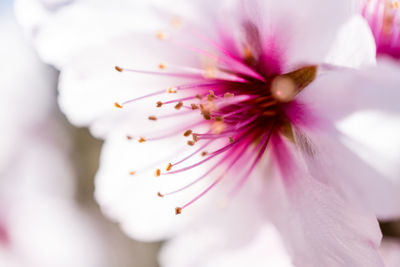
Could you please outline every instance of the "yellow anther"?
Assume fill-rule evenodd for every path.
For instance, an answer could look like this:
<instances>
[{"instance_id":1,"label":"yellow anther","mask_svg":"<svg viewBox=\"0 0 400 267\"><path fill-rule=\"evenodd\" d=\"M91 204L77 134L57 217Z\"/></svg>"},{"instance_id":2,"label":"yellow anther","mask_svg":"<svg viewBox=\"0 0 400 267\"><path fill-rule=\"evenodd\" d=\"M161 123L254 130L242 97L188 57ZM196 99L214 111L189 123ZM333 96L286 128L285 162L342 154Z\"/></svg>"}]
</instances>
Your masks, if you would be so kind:
<instances>
[{"instance_id":1,"label":"yellow anther","mask_svg":"<svg viewBox=\"0 0 400 267\"><path fill-rule=\"evenodd\" d=\"M166 168L166 171L170 171L172 167L172 165L173 164L169 163Z\"/></svg>"},{"instance_id":2,"label":"yellow anther","mask_svg":"<svg viewBox=\"0 0 400 267\"><path fill-rule=\"evenodd\" d=\"M157 169L155 173L155 176L158 177L161 175L161 170L159 169Z\"/></svg>"},{"instance_id":3,"label":"yellow anther","mask_svg":"<svg viewBox=\"0 0 400 267\"><path fill-rule=\"evenodd\" d=\"M144 137L140 137L138 140L139 143L142 143L146 141L146 139Z\"/></svg>"},{"instance_id":4,"label":"yellow anther","mask_svg":"<svg viewBox=\"0 0 400 267\"><path fill-rule=\"evenodd\" d=\"M117 102L115 102L114 105L115 107L120 109L124 107Z\"/></svg>"},{"instance_id":5,"label":"yellow anther","mask_svg":"<svg viewBox=\"0 0 400 267\"><path fill-rule=\"evenodd\" d=\"M135 175L136 172L134 171L130 171L129 174L131 175Z\"/></svg>"}]
</instances>

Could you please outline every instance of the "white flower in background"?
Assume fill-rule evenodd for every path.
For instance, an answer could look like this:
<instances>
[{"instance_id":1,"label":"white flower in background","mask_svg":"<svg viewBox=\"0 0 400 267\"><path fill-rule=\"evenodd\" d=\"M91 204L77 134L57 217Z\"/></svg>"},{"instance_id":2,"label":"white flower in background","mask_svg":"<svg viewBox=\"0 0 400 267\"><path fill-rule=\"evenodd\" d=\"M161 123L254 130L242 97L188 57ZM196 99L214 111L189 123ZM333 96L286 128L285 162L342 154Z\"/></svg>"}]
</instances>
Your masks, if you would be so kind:
<instances>
[{"instance_id":1,"label":"white flower in background","mask_svg":"<svg viewBox=\"0 0 400 267\"><path fill-rule=\"evenodd\" d=\"M70 120L80 126L90 126L93 133L106 139L96 183L96 196L105 213L119 222L128 235L144 240L155 240L179 235L167 244L160 261L167 266L220 266L235 255L245 258L255 250L245 248L248 244L256 250L278 242L281 257L264 259L268 264L306 266L384 266L377 252L381 236L376 218L389 219L399 217L399 135L400 128L397 84L400 79L391 62L387 60L375 68L376 47L367 23L358 16L353 16L352 1L233 1L223 10L215 1L155 2L154 16L145 8L138 10L121 1L121 11L118 4L106 4L107 9L100 10L89 1L75 1L52 12L37 0L34 5L47 13L40 24L29 24L29 11L22 0L18 4L20 17L25 26L35 28L33 37L42 57L61 69L60 92L60 105ZM101 32L104 21L109 22L103 34L90 34ZM118 101L115 105L123 110L111 110L111 103ZM110 72L115 64L120 73ZM216 233L207 239L207 232ZM188 249L182 256L182 246Z\"/></svg>"},{"instance_id":2,"label":"white flower in background","mask_svg":"<svg viewBox=\"0 0 400 267\"><path fill-rule=\"evenodd\" d=\"M90 267L113 266L110 260L112 256L102 226L96 222L75 203L74 196L75 189L74 174L68 158L67 142L61 127L57 121L55 101L56 72L39 61L32 48L26 42L12 14L10 3L0 3L0 29L2 40L0 47L0 91L2 95L0 99L0 121L1 125L0 148L0 266L5 267Z\"/></svg>"}]
</instances>

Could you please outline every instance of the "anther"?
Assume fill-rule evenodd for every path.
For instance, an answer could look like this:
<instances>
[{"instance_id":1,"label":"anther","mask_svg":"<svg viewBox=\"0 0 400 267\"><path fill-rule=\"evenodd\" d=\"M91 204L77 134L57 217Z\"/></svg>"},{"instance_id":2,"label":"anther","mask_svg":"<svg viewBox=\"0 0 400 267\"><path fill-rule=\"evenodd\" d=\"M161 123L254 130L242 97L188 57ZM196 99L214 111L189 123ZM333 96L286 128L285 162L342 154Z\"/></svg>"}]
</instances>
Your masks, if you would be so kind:
<instances>
[{"instance_id":1,"label":"anther","mask_svg":"<svg viewBox=\"0 0 400 267\"><path fill-rule=\"evenodd\" d=\"M126 135L126 139L128 140L132 140L134 138L132 136L128 135Z\"/></svg>"},{"instance_id":2,"label":"anther","mask_svg":"<svg viewBox=\"0 0 400 267\"><path fill-rule=\"evenodd\" d=\"M173 164L169 163L166 168L166 171L170 171L172 167L172 165Z\"/></svg>"},{"instance_id":3,"label":"anther","mask_svg":"<svg viewBox=\"0 0 400 267\"><path fill-rule=\"evenodd\" d=\"M117 102L115 102L114 105L116 108L122 109L124 107L121 105Z\"/></svg>"},{"instance_id":4,"label":"anther","mask_svg":"<svg viewBox=\"0 0 400 267\"><path fill-rule=\"evenodd\" d=\"M175 105L175 109L179 110L183 105L183 102L179 102L179 103Z\"/></svg>"},{"instance_id":5,"label":"anther","mask_svg":"<svg viewBox=\"0 0 400 267\"><path fill-rule=\"evenodd\" d=\"M232 143L234 142L234 138L233 137L229 137L229 142Z\"/></svg>"},{"instance_id":6,"label":"anther","mask_svg":"<svg viewBox=\"0 0 400 267\"><path fill-rule=\"evenodd\" d=\"M129 174L131 175L135 175L136 172L134 171L130 171Z\"/></svg>"},{"instance_id":7,"label":"anther","mask_svg":"<svg viewBox=\"0 0 400 267\"><path fill-rule=\"evenodd\" d=\"M158 177L161 175L161 170L159 169L157 169L155 173L155 176Z\"/></svg>"},{"instance_id":8,"label":"anther","mask_svg":"<svg viewBox=\"0 0 400 267\"><path fill-rule=\"evenodd\" d=\"M184 132L184 136L187 137L191 135L192 134L192 130L188 129L190 130L188 130Z\"/></svg>"},{"instance_id":9,"label":"anther","mask_svg":"<svg viewBox=\"0 0 400 267\"><path fill-rule=\"evenodd\" d=\"M177 93L177 92L176 88L175 88L169 87L171 88L168 88L167 92L170 93Z\"/></svg>"},{"instance_id":10,"label":"anther","mask_svg":"<svg viewBox=\"0 0 400 267\"><path fill-rule=\"evenodd\" d=\"M196 94L196 98L199 98L197 99L202 100L203 99L202 95L198 94Z\"/></svg>"},{"instance_id":11,"label":"anther","mask_svg":"<svg viewBox=\"0 0 400 267\"><path fill-rule=\"evenodd\" d=\"M195 104L191 104L191 106L192 110L196 110L200 108Z\"/></svg>"},{"instance_id":12,"label":"anther","mask_svg":"<svg viewBox=\"0 0 400 267\"><path fill-rule=\"evenodd\" d=\"M190 140L188 142L187 140L187 144L190 146L192 146L196 143L195 142Z\"/></svg>"},{"instance_id":13,"label":"anther","mask_svg":"<svg viewBox=\"0 0 400 267\"><path fill-rule=\"evenodd\" d=\"M213 119L218 122L222 122L223 121L223 117L219 116L217 116Z\"/></svg>"},{"instance_id":14,"label":"anther","mask_svg":"<svg viewBox=\"0 0 400 267\"><path fill-rule=\"evenodd\" d=\"M164 32L160 31L159 31L156 33L156 37L160 40L164 40L168 37L167 36Z\"/></svg>"},{"instance_id":15,"label":"anther","mask_svg":"<svg viewBox=\"0 0 400 267\"><path fill-rule=\"evenodd\" d=\"M235 94L231 93L228 92L224 94L224 98L230 98L235 96L233 95Z\"/></svg>"},{"instance_id":16,"label":"anther","mask_svg":"<svg viewBox=\"0 0 400 267\"><path fill-rule=\"evenodd\" d=\"M196 142L198 141L198 134L194 133L193 132L192 137L193 141Z\"/></svg>"},{"instance_id":17,"label":"anther","mask_svg":"<svg viewBox=\"0 0 400 267\"><path fill-rule=\"evenodd\" d=\"M203 151L201 154L202 157L203 155L203 157L207 155L208 154L207 151Z\"/></svg>"},{"instance_id":18,"label":"anther","mask_svg":"<svg viewBox=\"0 0 400 267\"><path fill-rule=\"evenodd\" d=\"M162 63L161 63L158 65L159 69L164 70L166 67L166 65Z\"/></svg>"},{"instance_id":19,"label":"anther","mask_svg":"<svg viewBox=\"0 0 400 267\"><path fill-rule=\"evenodd\" d=\"M118 66L115 66L115 70L119 71L117 72L122 72L123 70L124 69Z\"/></svg>"},{"instance_id":20,"label":"anther","mask_svg":"<svg viewBox=\"0 0 400 267\"><path fill-rule=\"evenodd\" d=\"M165 196L159 192L157 192L157 196L162 198L163 197Z\"/></svg>"},{"instance_id":21,"label":"anther","mask_svg":"<svg viewBox=\"0 0 400 267\"><path fill-rule=\"evenodd\" d=\"M176 207L175 209L175 213L176 215L181 214L182 210L180 207Z\"/></svg>"},{"instance_id":22,"label":"anther","mask_svg":"<svg viewBox=\"0 0 400 267\"><path fill-rule=\"evenodd\" d=\"M156 121L157 119L157 117L155 116L149 116L148 119L151 120Z\"/></svg>"},{"instance_id":23,"label":"anther","mask_svg":"<svg viewBox=\"0 0 400 267\"><path fill-rule=\"evenodd\" d=\"M143 137L140 137L138 141L140 143L142 143L146 141L147 140Z\"/></svg>"},{"instance_id":24,"label":"anther","mask_svg":"<svg viewBox=\"0 0 400 267\"><path fill-rule=\"evenodd\" d=\"M209 111L204 110L202 113L203 116L205 120L210 120L211 119L211 115Z\"/></svg>"},{"instance_id":25,"label":"anther","mask_svg":"<svg viewBox=\"0 0 400 267\"><path fill-rule=\"evenodd\" d=\"M160 101L159 100L156 104L157 107L162 107L163 103Z\"/></svg>"}]
</instances>

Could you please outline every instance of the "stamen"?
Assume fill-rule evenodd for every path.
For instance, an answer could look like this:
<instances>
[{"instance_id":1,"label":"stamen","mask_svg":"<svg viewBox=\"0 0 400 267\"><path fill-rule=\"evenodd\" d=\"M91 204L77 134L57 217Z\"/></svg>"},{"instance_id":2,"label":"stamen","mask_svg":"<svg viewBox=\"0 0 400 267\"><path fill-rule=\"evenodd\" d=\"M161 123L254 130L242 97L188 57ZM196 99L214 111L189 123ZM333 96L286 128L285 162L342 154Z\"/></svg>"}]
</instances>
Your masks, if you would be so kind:
<instances>
[{"instance_id":1,"label":"stamen","mask_svg":"<svg viewBox=\"0 0 400 267\"><path fill-rule=\"evenodd\" d=\"M161 175L161 170L159 169L157 169L155 173L155 176L158 177Z\"/></svg>"},{"instance_id":2,"label":"stamen","mask_svg":"<svg viewBox=\"0 0 400 267\"><path fill-rule=\"evenodd\" d=\"M127 140L132 140L134 138L132 136L128 135L126 135Z\"/></svg>"},{"instance_id":3,"label":"stamen","mask_svg":"<svg viewBox=\"0 0 400 267\"><path fill-rule=\"evenodd\" d=\"M115 66L115 68L118 72L122 72L123 70L121 67L117 66Z\"/></svg>"},{"instance_id":4,"label":"stamen","mask_svg":"<svg viewBox=\"0 0 400 267\"><path fill-rule=\"evenodd\" d=\"M183 105L183 102L179 102L179 103L175 105L175 109L179 110Z\"/></svg>"},{"instance_id":5,"label":"stamen","mask_svg":"<svg viewBox=\"0 0 400 267\"><path fill-rule=\"evenodd\" d=\"M167 37L166 33L162 32L163 31L159 31L156 33L156 37L160 40L165 40Z\"/></svg>"},{"instance_id":6,"label":"stamen","mask_svg":"<svg viewBox=\"0 0 400 267\"><path fill-rule=\"evenodd\" d=\"M177 93L177 89L175 88L169 87L171 88L168 88L167 92L171 94L172 93Z\"/></svg>"},{"instance_id":7,"label":"stamen","mask_svg":"<svg viewBox=\"0 0 400 267\"><path fill-rule=\"evenodd\" d=\"M166 67L166 65L162 63L161 63L158 65L159 69L164 70Z\"/></svg>"},{"instance_id":8,"label":"stamen","mask_svg":"<svg viewBox=\"0 0 400 267\"><path fill-rule=\"evenodd\" d=\"M117 102L115 102L114 105L116 108L122 109L124 107L121 105Z\"/></svg>"},{"instance_id":9,"label":"stamen","mask_svg":"<svg viewBox=\"0 0 400 267\"><path fill-rule=\"evenodd\" d=\"M192 130L188 129L190 130L185 131L184 136L187 137L191 135L192 134Z\"/></svg>"},{"instance_id":10,"label":"stamen","mask_svg":"<svg viewBox=\"0 0 400 267\"><path fill-rule=\"evenodd\" d=\"M130 171L129 174L131 175L135 175L136 172L134 171Z\"/></svg>"},{"instance_id":11,"label":"stamen","mask_svg":"<svg viewBox=\"0 0 400 267\"><path fill-rule=\"evenodd\" d=\"M157 119L157 117L155 116L149 116L148 119L151 120L156 121Z\"/></svg>"},{"instance_id":12,"label":"stamen","mask_svg":"<svg viewBox=\"0 0 400 267\"><path fill-rule=\"evenodd\" d=\"M166 171L170 171L172 167L172 165L173 164L169 163L166 168Z\"/></svg>"},{"instance_id":13,"label":"stamen","mask_svg":"<svg viewBox=\"0 0 400 267\"><path fill-rule=\"evenodd\" d=\"M140 137L138 140L139 143L143 143L147 141L146 140L144 137Z\"/></svg>"},{"instance_id":14,"label":"stamen","mask_svg":"<svg viewBox=\"0 0 400 267\"><path fill-rule=\"evenodd\" d=\"M196 110L200 108L195 104L191 104L191 106L192 110Z\"/></svg>"},{"instance_id":15,"label":"stamen","mask_svg":"<svg viewBox=\"0 0 400 267\"><path fill-rule=\"evenodd\" d=\"M156 106L159 107L157 108L162 107L163 103L160 101L159 100L156 104Z\"/></svg>"},{"instance_id":16,"label":"stamen","mask_svg":"<svg viewBox=\"0 0 400 267\"><path fill-rule=\"evenodd\" d=\"M192 146L196 143L193 141L187 141L187 144L190 146Z\"/></svg>"},{"instance_id":17,"label":"stamen","mask_svg":"<svg viewBox=\"0 0 400 267\"><path fill-rule=\"evenodd\" d=\"M176 207L175 210L176 215L181 214L182 208L178 207Z\"/></svg>"},{"instance_id":18,"label":"stamen","mask_svg":"<svg viewBox=\"0 0 400 267\"><path fill-rule=\"evenodd\" d=\"M161 198L165 196L159 192L157 193L158 197L162 197Z\"/></svg>"}]
</instances>

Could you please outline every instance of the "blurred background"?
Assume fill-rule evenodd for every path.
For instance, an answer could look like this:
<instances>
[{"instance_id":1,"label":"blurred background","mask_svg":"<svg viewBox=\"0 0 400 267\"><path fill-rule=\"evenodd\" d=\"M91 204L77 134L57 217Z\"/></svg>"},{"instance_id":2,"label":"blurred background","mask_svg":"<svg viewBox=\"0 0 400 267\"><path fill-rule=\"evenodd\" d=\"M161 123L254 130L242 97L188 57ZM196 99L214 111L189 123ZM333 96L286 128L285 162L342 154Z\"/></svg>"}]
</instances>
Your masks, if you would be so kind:
<instances>
[{"instance_id":1,"label":"blurred background","mask_svg":"<svg viewBox=\"0 0 400 267\"><path fill-rule=\"evenodd\" d=\"M99 267L103 266L128 267L142 266L147 267L157 266L157 254L160 244L137 242L125 236L116 223L109 221L101 212L93 197L94 185L94 176L97 169L101 145L101 141L94 139L86 129L79 129L71 126L57 108L57 72L40 62L35 52L16 23L13 11L13 0L0 0L0 91L2 95L0 99L0 121L1 125L0 148L0 267L17 266L45 267L66 266Z\"/></svg>"},{"instance_id":2,"label":"blurred background","mask_svg":"<svg viewBox=\"0 0 400 267\"><path fill-rule=\"evenodd\" d=\"M79 129L71 126L57 108L57 72L40 61L16 22L13 13L13 2L9 0L0 0L0 93L0 121L1 125L0 142L0 267L17 266L44 267L65 266L100 267L104 266L123 267L148 267L157 266L157 253L161 244L137 242L125 236L116 223L112 222L103 215L93 197L94 185L94 176L96 172L102 143L91 136L87 129ZM400 222L381 223L384 235L394 237L400 237Z\"/></svg>"}]
</instances>

